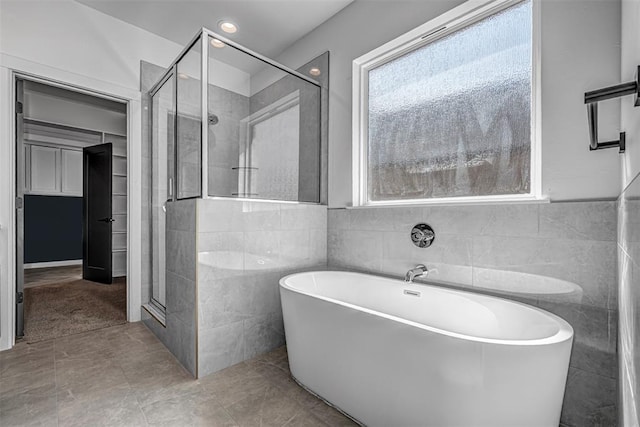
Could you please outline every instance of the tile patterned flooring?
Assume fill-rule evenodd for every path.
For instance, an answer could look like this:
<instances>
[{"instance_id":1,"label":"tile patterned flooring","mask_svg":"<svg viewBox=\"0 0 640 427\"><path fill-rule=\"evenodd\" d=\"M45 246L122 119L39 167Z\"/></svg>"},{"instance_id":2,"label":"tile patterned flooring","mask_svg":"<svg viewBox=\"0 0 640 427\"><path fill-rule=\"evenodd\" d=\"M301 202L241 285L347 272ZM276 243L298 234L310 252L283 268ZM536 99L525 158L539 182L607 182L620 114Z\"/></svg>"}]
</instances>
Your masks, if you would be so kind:
<instances>
[{"instance_id":1,"label":"tile patterned flooring","mask_svg":"<svg viewBox=\"0 0 640 427\"><path fill-rule=\"evenodd\" d=\"M290 377L286 351L284 347L198 380L192 379L171 354L143 324L138 322L32 344L21 344L8 351L0 352L0 426L288 426L355 426L352 421L299 387Z\"/></svg>"}]
</instances>

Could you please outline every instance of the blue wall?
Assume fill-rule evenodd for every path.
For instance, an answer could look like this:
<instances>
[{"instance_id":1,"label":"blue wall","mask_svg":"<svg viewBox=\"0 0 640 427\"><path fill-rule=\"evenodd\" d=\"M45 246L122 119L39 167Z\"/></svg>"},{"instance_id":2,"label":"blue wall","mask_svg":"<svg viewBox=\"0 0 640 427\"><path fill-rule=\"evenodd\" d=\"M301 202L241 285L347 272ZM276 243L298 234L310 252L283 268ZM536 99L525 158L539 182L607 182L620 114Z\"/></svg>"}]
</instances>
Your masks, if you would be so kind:
<instances>
[{"instance_id":1,"label":"blue wall","mask_svg":"<svg viewBox=\"0 0 640 427\"><path fill-rule=\"evenodd\" d=\"M24 263L34 263L82 259L83 209L83 197L47 196L25 195L24 216Z\"/></svg>"}]
</instances>

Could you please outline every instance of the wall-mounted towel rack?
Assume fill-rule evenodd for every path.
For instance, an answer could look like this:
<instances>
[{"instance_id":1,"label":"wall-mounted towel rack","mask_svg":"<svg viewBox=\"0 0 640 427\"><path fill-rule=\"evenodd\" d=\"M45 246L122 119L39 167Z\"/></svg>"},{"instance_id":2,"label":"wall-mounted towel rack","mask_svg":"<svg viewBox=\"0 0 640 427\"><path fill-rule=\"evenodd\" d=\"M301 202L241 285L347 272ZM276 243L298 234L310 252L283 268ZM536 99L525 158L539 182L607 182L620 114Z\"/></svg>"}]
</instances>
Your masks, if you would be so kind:
<instances>
[{"instance_id":1,"label":"wall-mounted towel rack","mask_svg":"<svg viewBox=\"0 0 640 427\"><path fill-rule=\"evenodd\" d=\"M585 104L587 105L590 139L590 150L595 150L607 148L618 147L620 153L625 153L626 137L625 132L620 132L620 140L614 141L598 142L598 102L631 94L635 94L634 106L640 106L640 66L638 66L636 72L636 77L635 81L629 82L592 91L585 93Z\"/></svg>"}]
</instances>

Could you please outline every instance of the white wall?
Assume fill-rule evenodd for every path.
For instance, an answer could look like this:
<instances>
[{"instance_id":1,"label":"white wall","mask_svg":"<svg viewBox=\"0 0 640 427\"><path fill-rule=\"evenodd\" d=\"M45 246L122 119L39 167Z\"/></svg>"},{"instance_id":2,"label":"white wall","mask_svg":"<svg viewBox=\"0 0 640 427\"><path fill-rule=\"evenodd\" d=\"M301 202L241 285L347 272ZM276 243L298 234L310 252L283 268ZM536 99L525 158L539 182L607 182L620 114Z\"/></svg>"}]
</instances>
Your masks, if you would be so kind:
<instances>
[{"instance_id":1,"label":"white wall","mask_svg":"<svg viewBox=\"0 0 640 427\"><path fill-rule=\"evenodd\" d=\"M619 193L619 156L615 149L591 153L588 149L588 133L586 111L583 101L583 92L618 83L619 76L619 43L620 5L618 1L603 0L587 1L553 1L543 0L541 10L542 32L542 118L543 192L555 200L615 198ZM347 206L351 202L351 63L355 58L462 3L458 0L412 1L371 1L357 0L342 11L286 50L277 60L294 69L326 50L330 50L329 149L329 207ZM601 108L601 140L617 136L619 116L616 107Z\"/></svg>"},{"instance_id":2,"label":"white wall","mask_svg":"<svg viewBox=\"0 0 640 427\"><path fill-rule=\"evenodd\" d=\"M140 59L167 66L181 50L181 46L70 0L58 1L21 1L1 0L0 5L0 221L0 231L0 351L11 346L13 307L13 256L11 248L13 229L13 165L11 159L13 151L13 86L11 70L38 76L117 97L128 102L128 128L130 168L128 174L130 186L129 201L129 246L131 259L136 260L141 256L140 234L141 222L141 96L139 90ZM135 285L129 288L130 320L140 317L140 289ZM130 264L130 283L140 284L140 272L135 269L139 262Z\"/></svg>"},{"instance_id":3,"label":"white wall","mask_svg":"<svg viewBox=\"0 0 640 427\"><path fill-rule=\"evenodd\" d=\"M633 81L640 62L640 0L622 0L621 64L621 82ZM626 132L626 139L627 145L626 152L622 159L623 172L622 177L622 189L626 188L633 178L640 173L640 131L640 107L634 107L634 96L625 96L621 102L621 130Z\"/></svg>"},{"instance_id":4,"label":"white wall","mask_svg":"<svg viewBox=\"0 0 640 427\"><path fill-rule=\"evenodd\" d=\"M217 49L210 46L209 49L208 78L208 84L222 88L244 96L250 96L250 91L251 75L246 71L241 68L231 65L223 60L218 60L211 57L217 54ZM199 83L201 74L201 57L200 44L196 44L195 48L190 49L189 53L182 58L178 65L178 75L186 75L197 80Z\"/></svg>"},{"instance_id":5,"label":"white wall","mask_svg":"<svg viewBox=\"0 0 640 427\"><path fill-rule=\"evenodd\" d=\"M181 50L182 46L99 12L93 9L70 0L42 1L3 0L0 4L0 52L57 68L130 88L139 89L140 60L168 66Z\"/></svg>"},{"instance_id":6,"label":"white wall","mask_svg":"<svg viewBox=\"0 0 640 427\"><path fill-rule=\"evenodd\" d=\"M615 0L567 1L542 0L542 136L543 192L553 200L616 198L619 194L619 154L617 149L612 149L590 152L586 108L584 104L584 92L618 84L620 76L620 2ZM600 105L599 136L600 141L618 139L619 125L618 105L615 100Z\"/></svg>"}]
</instances>

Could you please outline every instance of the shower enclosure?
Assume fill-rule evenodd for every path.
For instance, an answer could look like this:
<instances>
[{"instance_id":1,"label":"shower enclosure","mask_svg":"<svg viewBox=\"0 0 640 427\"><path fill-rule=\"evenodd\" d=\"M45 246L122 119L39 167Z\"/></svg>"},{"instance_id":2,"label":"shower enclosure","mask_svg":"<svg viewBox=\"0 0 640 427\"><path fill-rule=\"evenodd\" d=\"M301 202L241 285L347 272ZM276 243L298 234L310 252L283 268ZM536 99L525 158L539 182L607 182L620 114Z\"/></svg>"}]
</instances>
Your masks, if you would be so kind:
<instances>
[{"instance_id":1,"label":"shower enclosure","mask_svg":"<svg viewBox=\"0 0 640 427\"><path fill-rule=\"evenodd\" d=\"M324 230L326 243L326 207L319 205L324 199L326 173L323 169L323 129L322 111L326 108L328 53L313 60L313 74L322 69L322 78L289 69L228 39L203 28L150 90L150 203L150 298L145 306L148 324L167 346L194 375L211 372L239 359L237 355L218 357L210 364L202 344L220 346L221 328L255 329L255 322L268 322L267 329L280 329L281 315L279 306L268 303L248 307L230 300L230 294L239 292L221 281L228 276L244 276L256 263L267 277L326 262L326 253L309 256L312 230ZM286 236L284 224L294 212L303 219L314 218L306 227L306 258L285 256L288 239L299 246L294 235ZM279 234L277 249L252 244L252 240L264 238L250 234L255 231ZM282 341L278 335L263 346L265 351ZM258 231L255 219L271 217ZM257 292L266 292L272 285L265 283ZM242 357L251 353L242 342ZM208 295L209 303L203 304L203 295ZM222 244L231 238L235 243ZM277 291L277 279L272 287Z\"/></svg>"}]
</instances>

